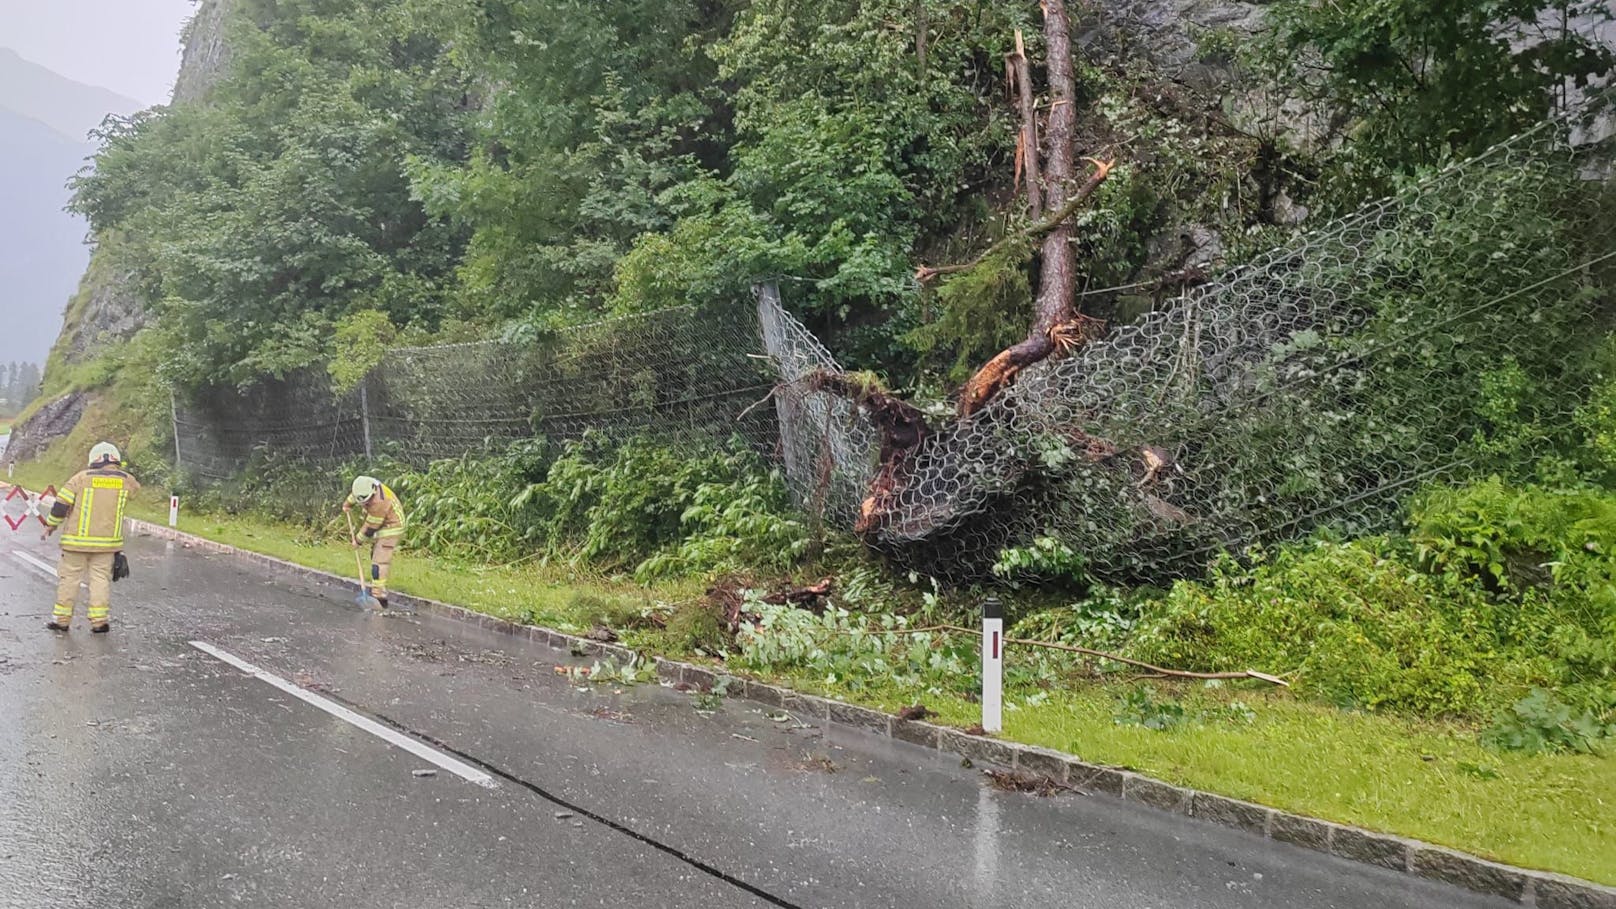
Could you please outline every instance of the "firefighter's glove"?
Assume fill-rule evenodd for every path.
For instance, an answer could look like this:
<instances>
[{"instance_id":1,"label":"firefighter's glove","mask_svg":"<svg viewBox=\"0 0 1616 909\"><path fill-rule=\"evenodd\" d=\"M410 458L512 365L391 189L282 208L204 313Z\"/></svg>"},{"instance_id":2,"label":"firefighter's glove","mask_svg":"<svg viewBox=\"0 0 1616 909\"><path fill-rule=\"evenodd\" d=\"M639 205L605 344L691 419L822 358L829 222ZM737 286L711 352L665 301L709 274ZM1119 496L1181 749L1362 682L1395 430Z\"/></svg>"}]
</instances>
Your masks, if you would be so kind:
<instances>
[{"instance_id":1,"label":"firefighter's glove","mask_svg":"<svg viewBox=\"0 0 1616 909\"><path fill-rule=\"evenodd\" d=\"M115 582L130 576L129 563L123 552L115 552L112 575L112 580Z\"/></svg>"}]
</instances>

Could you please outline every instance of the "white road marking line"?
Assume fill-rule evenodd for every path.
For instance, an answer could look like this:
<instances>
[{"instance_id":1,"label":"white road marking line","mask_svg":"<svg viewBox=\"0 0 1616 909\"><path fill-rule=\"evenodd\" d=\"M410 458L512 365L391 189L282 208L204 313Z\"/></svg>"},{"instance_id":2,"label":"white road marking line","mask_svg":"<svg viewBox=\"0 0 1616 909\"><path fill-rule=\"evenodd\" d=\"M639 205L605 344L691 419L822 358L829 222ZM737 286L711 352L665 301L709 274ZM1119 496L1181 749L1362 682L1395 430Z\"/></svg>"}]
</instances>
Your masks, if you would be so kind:
<instances>
[{"instance_id":1,"label":"white road marking line","mask_svg":"<svg viewBox=\"0 0 1616 909\"><path fill-rule=\"evenodd\" d=\"M190 641L191 646L235 668L307 703L335 717L351 724L403 750L480 786L491 789L498 788L494 778L486 773L386 726L380 724L324 697L319 696L203 641Z\"/></svg>"},{"instance_id":2,"label":"white road marking line","mask_svg":"<svg viewBox=\"0 0 1616 909\"><path fill-rule=\"evenodd\" d=\"M53 580L57 578L56 569L47 563L25 552L14 550L11 554L17 559L41 572Z\"/></svg>"}]
</instances>

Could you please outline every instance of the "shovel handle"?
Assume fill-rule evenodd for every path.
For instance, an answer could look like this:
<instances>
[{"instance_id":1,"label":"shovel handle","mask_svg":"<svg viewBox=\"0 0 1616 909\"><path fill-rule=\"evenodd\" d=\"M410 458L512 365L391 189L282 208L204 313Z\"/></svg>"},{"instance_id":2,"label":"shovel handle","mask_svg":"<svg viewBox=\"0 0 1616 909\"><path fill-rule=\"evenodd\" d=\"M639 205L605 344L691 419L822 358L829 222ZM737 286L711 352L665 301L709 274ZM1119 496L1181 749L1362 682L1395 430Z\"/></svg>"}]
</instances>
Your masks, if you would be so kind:
<instances>
[{"instance_id":1,"label":"shovel handle","mask_svg":"<svg viewBox=\"0 0 1616 909\"><path fill-rule=\"evenodd\" d=\"M353 551L356 562L356 567L361 587L361 593L368 596L368 586L362 560L358 549L356 546ZM351 514L344 511L350 533L350 540L354 539L356 535Z\"/></svg>"}]
</instances>

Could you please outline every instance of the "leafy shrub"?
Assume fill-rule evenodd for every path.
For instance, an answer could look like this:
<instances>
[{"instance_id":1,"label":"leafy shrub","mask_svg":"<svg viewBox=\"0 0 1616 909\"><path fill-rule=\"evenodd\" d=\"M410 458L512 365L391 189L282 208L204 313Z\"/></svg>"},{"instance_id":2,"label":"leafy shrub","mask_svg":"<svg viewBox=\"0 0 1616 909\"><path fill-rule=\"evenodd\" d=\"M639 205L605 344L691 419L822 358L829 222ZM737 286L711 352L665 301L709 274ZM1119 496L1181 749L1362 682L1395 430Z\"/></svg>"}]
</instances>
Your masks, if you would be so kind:
<instances>
[{"instance_id":1,"label":"leafy shrub","mask_svg":"<svg viewBox=\"0 0 1616 909\"><path fill-rule=\"evenodd\" d=\"M926 691L971 692L977 685L978 643L972 639L928 632L911 633L907 617L889 614L855 615L833 603L820 615L788 606L765 603L753 596L746 610L762 617L756 626L743 626L737 638L739 653L732 658L733 664L763 671L811 673L823 677L826 682L858 690L879 686L894 687L917 694Z\"/></svg>"},{"instance_id":2,"label":"leafy shrub","mask_svg":"<svg viewBox=\"0 0 1616 909\"><path fill-rule=\"evenodd\" d=\"M1022 639L1084 646L1101 649L1114 649L1123 646L1138 621L1141 597L1112 588L1095 588L1087 599L1068 605L1038 611L1017 622L1011 629L1010 636Z\"/></svg>"},{"instance_id":3,"label":"leafy shrub","mask_svg":"<svg viewBox=\"0 0 1616 909\"><path fill-rule=\"evenodd\" d=\"M646 619L649 607L643 602L632 597L616 596L590 591L574 591L569 598L569 608L585 622L592 625L601 625L614 630L620 630L637 626Z\"/></svg>"},{"instance_id":4,"label":"leafy shrub","mask_svg":"<svg viewBox=\"0 0 1616 909\"><path fill-rule=\"evenodd\" d=\"M1559 751L1590 753L1596 750L1600 741L1616 736L1616 722L1606 722L1588 712L1574 713L1572 708L1546 689L1534 688L1530 694L1509 708L1498 712L1493 723L1482 735L1482 743L1501 750L1533 753Z\"/></svg>"},{"instance_id":5,"label":"leafy shrub","mask_svg":"<svg viewBox=\"0 0 1616 909\"><path fill-rule=\"evenodd\" d=\"M990 570L995 577L1009 580L1034 579L1051 582L1081 583L1087 580L1085 561L1082 556L1057 538L1041 535L1026 546L1006 548L1000 551Z\"/></svg>"},{"instance_id":6,"label":"leafy shrub","mask_svg":"<svg viewBox=\"0 0 1616 909\"><path fill-rule=\"evenodd\" d=\"M606 570L636 569L641 580L727 569L787 570L806 553L811 539L805 525L791 510L783 481L740 443L693 457L644 439L617 444L592 435L570 445L554 459L544 440L522 441L501 452L476 454L436 462L424 471L403 471L396 484L411 513L412 543L440 553L485 559L517 558L534 552Z\"/></svg>"},{"instance_id":7,"label":"leafy shrub","mask_svg":"<svg viewBox=\"0 0 1616 909\"><path fill-rule=\"evenodd\" d=\"M678 650L714 654L723 653L729 643L718 609L706 601L681 602L668 617L665 632L669 646Z\"/></svg>"},{"instance_id":8,"label":"leafy shrub","mask_svg":"<svg viewBox=\"0 0 1616 909\"><path fill-rule=\"evenodd\" d=\"M779 472L764 473L750 469L728 482L707 482L696 488L691 505L681 514L680 523L685 536L675 549L652 556L640 564L635 576L643 580L674 574L693 574L746 568L785 571L798 562L807 550L811 539L803 522L790 512L786 490Z\"/></svg>"},{"instance_id":9,"label":"leafy shrub","mask_svg":"<svg viewBox=\"0 0 1616 909\"><path fill-rule=\"evenodd\" d=\"M1616 567L1611 558L1616 552L1616 496L1593 490L1551 491L1536 487L1511 488L1495 478L1463 488L1430 490L1413 509L1410 536L1422 561L1430 570L1478 578L1497 592L1517 597L1535 593L1550 597L1562 611L1562 618L1593 634L1616 635Z\"/></svg>"},{"instance_id":10,"label":"leafy shrub","mask_svg":"<svg viewBox=\"0 0 1616 909\"><path fill-rule=\"evenodd\" d=\"M1131 649L1135 655L1185 668L1260 669L1293 675L1296 691L1339 704L1361 708L1477 718L1520 700L1532 687L1541 687L1593 725L1616 720L1616 589L1616 498L1598 490L1512 487L1494 478L1462 487L1429 489L1412 507L1409 539L1369 538L1349 543L1319 542L1286 546L1269 556L1258 552L1249 568L1228 559L1218 564L1206 583L1180 583L1162 601L1149 605Z\"/></svg>"},{"instance_id":11,"label":"leafy shrub","mask_svg":"<svg viewBox=\"0 0 1616 909\"><path fill-rule=\"evenodd\" d=\"M438 553L492 561L517 557L543 542L542 514L511 496L511 490L525 487L528 477L542 475L548 464L548 450L542 439L518 443L497 453L474 453L435 462L424 471L401 470L392 484L403 500L410 526L408 544Z\"/></svg>"},{"instance_id":12,"label":"leafy shrub","mask_svg":"<svg viewBox=\"0 0 1616 909\"><path fill-rule=\"evenodd\" d=\"M1156 731L1163 731L1181 726L1192 717L1181 703L1173 699L1158 699L1154 691L1143 686L1128 690L1120 700L1114 721L1118 725L1133 725Z\"/></svg>"},{"instance_id":13,"label":"leafy shrub","mask_svg":"<svg viewBox=\"0 0 1616 909\"><path fill-rule=\"evenodd\" d=\"M1345 706L1433 715L1474 714L1485 702L1484 683L1499 684L1530 669L1501 656L1494 604L1480 587L1457 577L1422 573L1394 543L1381 537L1345 544L1324 542L1283 548L1271 555L1259 554L1249 570L1230 558L1217 563L1207 583L1180 582L1165 598L1148 608L1130 650L1133 656L1173 667L1231 671L1255 669L1288 676L1298 692Z\"/></svg>"}]
</instances>

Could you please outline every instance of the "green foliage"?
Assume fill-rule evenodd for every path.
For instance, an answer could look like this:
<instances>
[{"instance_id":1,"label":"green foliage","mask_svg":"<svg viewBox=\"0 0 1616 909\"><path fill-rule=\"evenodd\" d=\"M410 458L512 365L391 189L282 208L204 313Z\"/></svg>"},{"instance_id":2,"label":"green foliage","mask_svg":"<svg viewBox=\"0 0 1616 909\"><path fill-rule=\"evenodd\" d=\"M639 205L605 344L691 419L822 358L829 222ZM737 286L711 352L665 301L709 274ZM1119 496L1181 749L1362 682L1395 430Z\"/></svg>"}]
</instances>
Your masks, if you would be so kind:
<instances>
[{"instance_id":1,"label":"green foliage","mask_svg":"<svg viewBox=\"0 0 1616 909\"><path fill-rule=\"evenodd\" d=\"M1025 336L1031 318L1033 293L1029 278L1030 250L1010 247L1007 252L991 257L966 272L945 278L935 291L935 302L942 312L940 319L928 319L905 335L903 340L923 356L950 353L954 356L944 379L957 384L965 382L982 363Z\"/></svg>"},{"instance_id":2,"label":"green foliage","mask_svg":"<svg viewBox=\"0 0 1616 909\"><path fill-rule=\"evenodd\" d=\"M518 558L534 553L606 571L633 571L643 580L751 567L786 572L806 555L810 538L800 517L793 513L779 475L766 471L756 456L737 444L695 458L644 439L615 444L590 436L553 459L542 442L519 443L501 453L476 455L436 462L424 471L403 471L395 485L412 510L413 542L437 552L491 560Z\"/></svg>"},{"instance_id":3,"label":"green foliage","mask_svg":"<svg viewBox=\"0 0 1616 909\"><path fill-rule=\"evenodd\" d=\"M1607 723L1586 712L1574 715L1571 707L1562 702L1550 692L1536 687L1530 694L1509 708L1498 713L1493 724L1482 733L1482 743L1501 750L1533 753L1557 751L1588 753L1595 751L1601 740L1616 737L1616 722Z\"/></svg>"},{"instance_id":4,"label":"green foliage","mask_svg":"<svg viewBox=\"0 0 1616 909\"><path fill-rule=\"evenodd\" d=\"M1192 718L1180 702L1173 699L1159 699L1154 691L1145 685L1129 689L1120 700L1113 721L1118 725L1132 725L1155 731L1164 731L1180 726Z\"/></svg>"},{"instance_id":5,"label":"green foliage","mask_svg":"<svg viewBox=\"0 0 1616 909\"><path fill-rule=\"evenodd\" d=\"M1083 584L1087 579L1084 560L1081 555L1056 538L1046 536L1037 538L1028 546L1002 549L991 569L995 577L1010 580L1025 578L1034 578L1044 581Z\"/></svg>"},{"instance_id":6,"label":"green foliage","mask_svg":"<svg viewBox=\"0 0 1616 909\"><path fill-rule=\"evenodd\" d=\"M397 332L387 314L378 310L362 310L349 314L336 324L333 334L333 356L328 366L335 392L344 393L358 386L364 379L383 359Z\"/></svg>"},{"instance_id":7,"label":"green foliage","mask_svg":"<svg viewBox=\"0 0 1616 909\"><path fill-rule=\"evenodd\" d=\"M1586 24L1610 20L1608 6L1597 0L1479 0L1457 4L1448 0L1378 0L1374 2L1317 3L1310 0L1279 0L1268 9L1272 30L1261 53L1267 70L1285 92L1345 120L1350 138L1334 157L1333 166L1342 194L1354 198L1384 190L1386 177L1477 152L1539 121L1563 96L1568 81L1583 89L1616 62L1610 49L1598 41ZM1582 28L1567 28L1580 18Z\"/></svg>"},{"instance_id":8,"label":"green foliage","mask_svg":"<svg viewBox=\"0 0 1616 909\"><path fill-rule=\"evenodd\" d=\"M327 357L333 325L352 312L383 311L394 324L436 326L446 313L445 291L464 245L464 230L424 212L404 172L405 158L457 161L467 153L466 74L449 63L444 44L414 14L415 0L371 0L350 4L253 0L233 6L228 71L203 102L146 112L105 126L94 168L76 179L73 205L101 235L117 232L135 271L131 285L156 312L165 332L177 342L165 372L188 385L215 380L245 383L265 372L278 375Z\"/></svg>"},{"instance_id":9,"label":"green foliage","mask_svg":"<svg viewBox=\"0 0 1616 909\"><path fill-rule=\"evenodd\" d=\"M749 569L783 572L800 562L811 540L803 521L791 513L784 483L778 471L766 473L753 469L728 482L706 482L696 488L690 505L679 519L685 535L675 551L651 556L636 569L636 577L643 580L671 574L696 574Z\"/></svg>"},{"instance_id":10,"label":"green foliage","mask_svg":"<svg viewBox=\"0 0 1616 909\"><path fill-rule=\"evenodd\" d=\"M1259 555L1250 569L1228 560L1216 564L1207 584L1180 582L1157 606L1147 609L1128 653L1159 665L1220 671L1260 670L1290 678L1297 693L1349 707L1433 715L1471 715L1484 706L1489 686L1506 686L1526 668L1502 656L1496 608L1478 587L1449 576L1424 574L1389 540L1367 539L1348 544L1326 543L1283 548L1269 556Z\"/></svg>"},{"instance_id":11,"label":"green foliage","mask_svg":"<svg viewBox=\"0 0 1616 909\"><path fill-rule=\"evenodd\" d=\"M857 691L890 686L917 696L929 690L968 692L977 684L978 643L935 632L910 632L909 618L891 613L865 613L858 616L832 603L821 615L785 605L769 604L752 595L745 609L761 617L756 625L743 626L737 639L739 652L731 658L737 666L759 670L813 674L827 683Z\"/></svg>"},{"instance_id":12,"label":"green foliage","mask_svg":"<svg viewBox=\"0 0 1616 909\"><path fill-rule=\"evenodd\" d=\"M1082 646L1104 650L1117 650L1125 645L1139 619L1141 603L1147 601L1149 594L1144 592L1127 593L1113 588L1093 587L1086 599L1068 605L1041 609L1017 621L1010 629L1009 636L1020 639Z\"/></svg>"},{"instance_id":13,"label":"green foliage","mask_svg":"<svg viewBox=\"0 0 1616 909\"><path fill-rule=\"evenodd\" d=\"M714 655L722 654L726 650L729 640L722 623L718 608L705 600L693 600L677 605L667 619L665 638L669 646L681 652L704 653Z\"/></svg>"},{"instance_id":14,"label":"green foliage","mask_svg":"<svg viewBox=\"0 0 1616 909\"><path fill-rule=\"evenodd\" d=\"M1463 488L1430 490L1414 507L1411 516L1411 539L1422 562L1432 571L1478 579L1492 589L1515 597L1548 596L1588 634L1616 636L1616 565L1610 556L1616 552L1616 496L1595 490L1551 491L1536 487L1508 488L1496 477Z\"/></svg>"},{"instance_id":15,"label":"green foliage","mask_svg":"<svg viewBox=\"0 0 1616 909\"><path fill-rule=\"evenodd\" d=\"M1298 693L1345 706L1437 716L1480 717L1540 686L1593 725L1616 721L1616 581L1608 551L1616 541L1616 499L1602 492L1508 487L1495 478L1463 487L1429 489L1412 509L1409 540L1378 538L1293 545L1255 556L1249 567L1225 559L1205 583L1181 583L1159 602L1147 604L1129 653L1160 664L1221 670L1262 669L1289 677Z\"/></svg>"},{"instance_id":16,"label":"green foliage","mask_svg":"<svg viewBox=\"0 0 1616 909\"><path fill-rule=\"evenodd\" d=\"M616 596L585 590L572 592L568 599L567 610L587 624L604 626L615 631L634 627L645 621L649 607L637 599L623 596Z\"/></svg>"}]
</instances>

